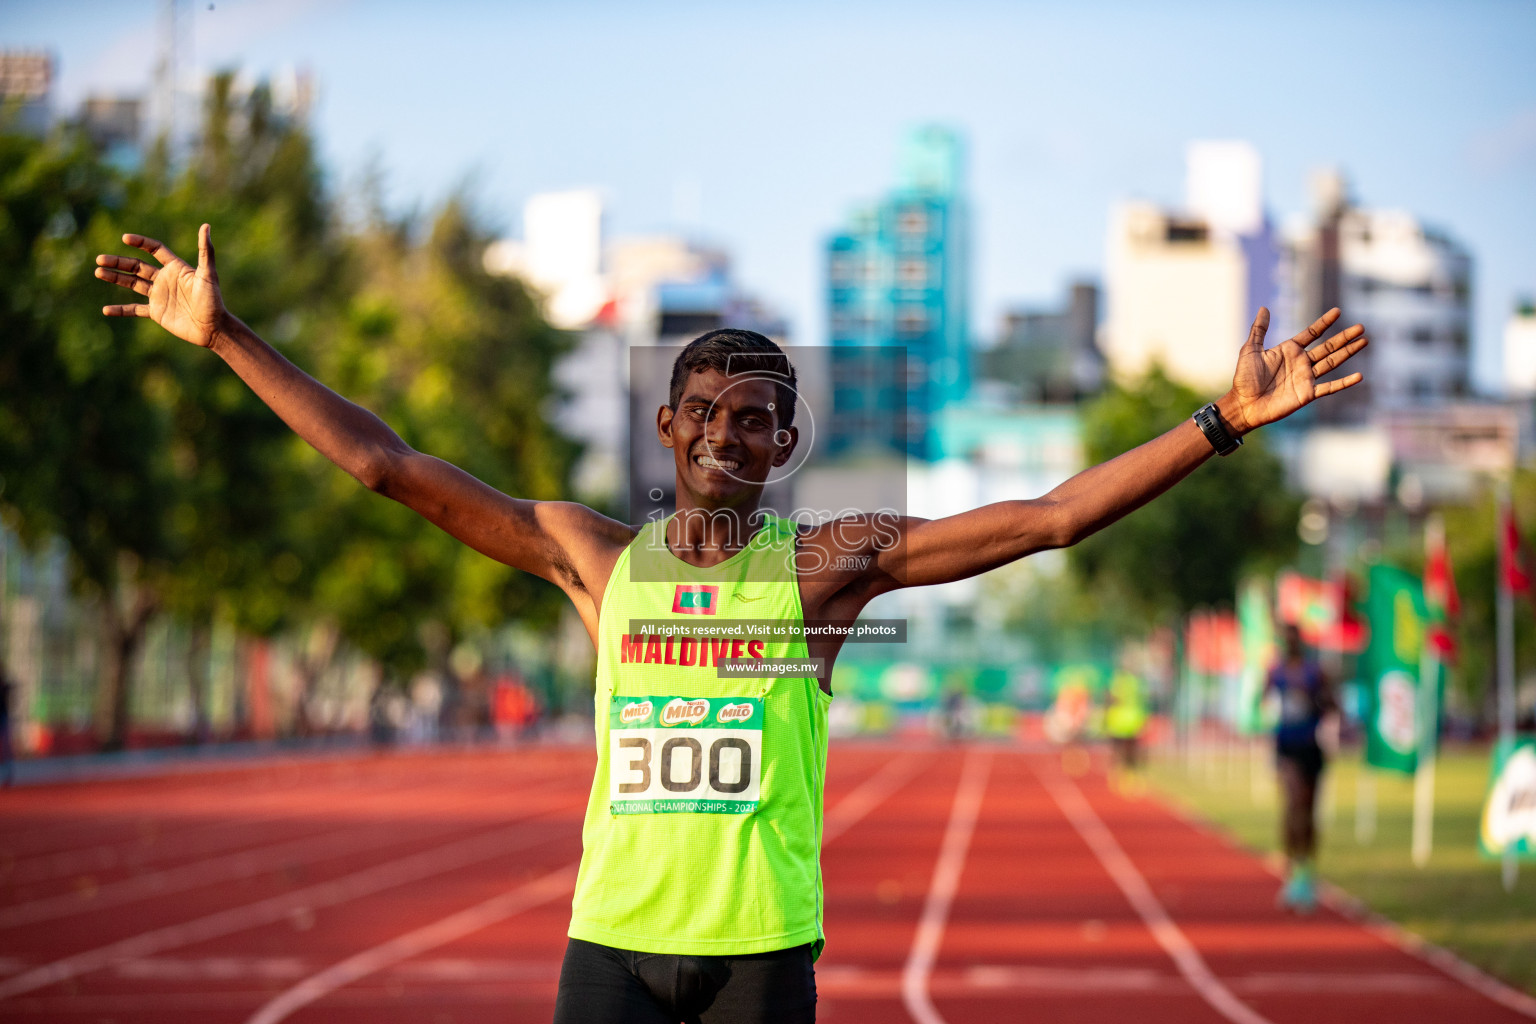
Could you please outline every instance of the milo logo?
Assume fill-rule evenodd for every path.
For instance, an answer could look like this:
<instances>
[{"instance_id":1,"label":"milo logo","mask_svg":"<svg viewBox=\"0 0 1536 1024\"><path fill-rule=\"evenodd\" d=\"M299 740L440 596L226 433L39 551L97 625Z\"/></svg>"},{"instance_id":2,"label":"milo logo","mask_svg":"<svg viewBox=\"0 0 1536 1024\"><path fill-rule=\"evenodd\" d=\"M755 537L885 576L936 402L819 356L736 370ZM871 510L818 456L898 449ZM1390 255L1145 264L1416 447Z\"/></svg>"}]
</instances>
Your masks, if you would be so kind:
<instances>
[{"instance_id":1,"label":"milo logo","mask_svg":"<svg viewBox=\"0 0 1536 1024\"><path fill-rule=\"evenodd\" d=\"M653 705L651 701L647 700L639 703L632 703L621 709L619 717L621 723L626 724L649 719L653 711Z\"/></svg>"},{"instance_id":2,"label":"milo logo","mask_svg":"<svg viewBox=\"0 0 1536 1024\"><path fill-rule=\"evenodd\" d=\"M681 698L675 698L662 709L660 719L662 726L696 725L703 721L710 709L709 701L705 699L687 701Z\"/></svg>"},{"instance_id":3,"label":"milo logo","mask_svg":"<svg viewBox=\"0 0 1536 1024\"><path fill-rule=\"evenodd\" d=\"M717 713L717 720L722 723L727 723L737 721L745 721L751 719L753 712L753 706L749 703L740 703L738 704L728 704L722 707Z\"/></svg>"}]
</instances>

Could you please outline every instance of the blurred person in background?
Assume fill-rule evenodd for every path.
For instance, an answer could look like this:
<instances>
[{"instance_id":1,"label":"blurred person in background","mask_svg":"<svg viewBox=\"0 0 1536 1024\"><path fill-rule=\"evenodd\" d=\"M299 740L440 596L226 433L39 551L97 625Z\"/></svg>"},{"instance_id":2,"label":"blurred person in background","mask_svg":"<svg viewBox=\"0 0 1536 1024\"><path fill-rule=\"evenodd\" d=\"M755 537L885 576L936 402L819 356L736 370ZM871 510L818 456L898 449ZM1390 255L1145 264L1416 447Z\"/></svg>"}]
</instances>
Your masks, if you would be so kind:
<instances>
[{"instance_id":1,"label":"blurred person in background","mask_svg":"<svg viewBox=\"0 0 1536 1024\"><path fill-rule=\"evenodd\" d=\"M795 370L781 349L761 334L728 328L709 332L685 346L674 363L669 395L656 416L657 441L674 452L677 513L639 526L619 523L577 503L510 498L444 461L413 450L384 422L302 372L224 308L209 225L200 228L196 268L154 239L128 233L122 240L155 259L98 255L95 276L146 297L147 302L105 306L104 315L149 317L169 332L220 357L302 438L364 485L407 506L481 553L558 585L573 602L597 649L597 759L555 1016L558 1024L798 1023L815 1019L814 963L823 949L820 845L832 669L846 634L837 630L764 641L729 641L713 666L699 664L701 645L628 634L630 619L697 623L696 615L851 625L872 598L898 589L970 578L1039 551L1072 545L1165 492L1215 454L1235 452L1243 434L1361 381L1361 374L1320 381L1367 343L1358 324L1315 344L1339 316L1333 309L1297 336L1265 349L1269 312L1261 309L1241 348L1231 390L1158 438L1077 475L1039 499L998 503L934 521L877 512L804 525L760 510L770 471L787 464L797 444ZM735 723L738 736L712 741L707 789L701 770L701 742L674 730L654 761L648 721L687 726L718 710L718 721ZM815 677L721 670L754 658L820 662ZM727 741L736 745L728 764L715 753Z\"/></svg>"},{"instance_id":2,"label":"blurred person in background","mask_svg":"<svg viewBox=\"0 0 1536 1024\"><path fill-rule=\"evenodd\" d=\"M12 735L11 705L14 686L3 661L0 661L0 772L3 776L0 786L9 787L14 782L14 749Z\"/></svg>"},{"instance_id":3,"label":"blurred person in background","mask_svg":"<svg viewBox=\"0 0 1536 1024\"><path fill-rule=\"evenodd\" d=\"M1114 768L1111 778L1112 783L1123 790L1135 788L1141 758L1140 739L1147 722L1148 714L1144 681L1129 666L1128 659L1122 658L1121 665L1111 678L1107 691L1108 705L1104 714L1104 730L1110 741Z\"/></svg>"},{"instance_id":4,"label":"blurred person in background","mask_svg":"<svg viewBox=\"0 0 1536 1024\"><path fill-rule=\"evenodd\" d=\"M1282 793L1281 835L1287 862L1287 878L1276 900L1281 907L1305 914L1315 909L1316 803L1319 783L1328 754L1337 748L1338 705L1332 683L1315 657L1307 655L1298 626L1289 625L1284 628L1284 653L1268 674L1264 695L1274 694L1278 704L1278 719L1275 729L1277 775Z\"/></svg>"},{"instance_id":5,"label":"blurred person in background","mask_svg":"<svg viewBox=\"0 0 1536 1024\"><path fill-rule=\"evenodd\" d=\"M954 682L946 687L941 700L941 733L946 740L952 742L962 739L965 732L965 693L962 687Z\"/></svg>"}]
</instances>

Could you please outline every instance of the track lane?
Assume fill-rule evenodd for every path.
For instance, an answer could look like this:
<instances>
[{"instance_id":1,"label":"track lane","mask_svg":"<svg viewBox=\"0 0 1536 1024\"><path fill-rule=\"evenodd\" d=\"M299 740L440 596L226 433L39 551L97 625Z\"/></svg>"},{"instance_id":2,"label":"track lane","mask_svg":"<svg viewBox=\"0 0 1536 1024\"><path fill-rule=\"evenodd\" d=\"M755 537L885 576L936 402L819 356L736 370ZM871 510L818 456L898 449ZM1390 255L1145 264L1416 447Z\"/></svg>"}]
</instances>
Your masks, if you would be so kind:
<instances>
[{"instance_id":1,"label":"track lane","mask_svg":"<svg viewBox=\"0 0 1536 1024\"><path fill-rule=\"evenodd\" d=\"M303 980L464 914L575 860L593 753L586 748L437 757L431 770L412 771L389 758L358 762L354 787L319 778L290 792L311 818L330 799L337 819L383 821L407 831L450 820L479 835L516 797L551 801L541 840L326 906L298 904L267 922L128 958L0 1003L0 1019L240 1022ZM1059 771L1059 760L997 747L927 986L933 1007L948 1024L1026 1019L1061 1021L1223 1021L1192 989L1036 776L1035 767ZM1124 800L1093 776L1071 780L1181 933L1230 993L1275 1024L1400 1024L1424 1020L1525 1021L1370 930L1329 911L1305 922L1276 914L1271 902L1278 883L1255 859L1151 800ZM858 743L835 744L830 757L824 856L829 946L818 968L822 1021L908 1022L900 985L959 789L965 750ZM491 923L470 915L468 932L363 960L365 968L282 1018L299 1024L548 1021L569 914L568 898L548 900ZM26 940L58 941L65 954L85 949L77 924L139 931L250 903L251 882L144 900L125 921L122 911L0 932L0 987L38 965ZM321 872L290 878L279 872L258 879L262 899L301 891L337 877ZM534 760L557 756L570 778L529 787ZM52 787L57 805L49 819L75 836L65 787ZM403 786L424 783L412 797L363 800L372 785ZM137 779L163 817L180 813L153 780ZM349 869L366 872L402 850L359 851ZM187 796L184 778L167 792ZM85 804L101 808L99 787Z\"/></svg>"},{"instance_id":2,"label":"track lane","mask_svg":"<svg viewBox=\"0 0 1536 1024\"><path fill-rule=\"evenodd\" d=\"M306 873L328 859L353 857L421 838L452 833L491 813L515 813L514 808L492 793L471 788L445 795L422 784L348 798L346 815L329 815L330 825L340 818L351 820L339 828L325 829L326 820L311 812L319 807L295 807L295 813L312 819L296 837L281 822L273 829L279 840L215 856L186 859L155 871L146 871L113 880L81 879L64 890L0 906L0 930L32 926L43 921L105 912L146 899L161 898L210 885L241 882L265 872ZM409 819L398 811L399 806L412 806L425 789L432 804L429 815L422 815L419 805ZM532 785L560 783L556 775L526 780ZM307 804L336 797L324 794L302 801ZM393 804L397 820L380 820Z\"/></svg>"},{"instance_id":3,"label":"track lane","mask_svg":"<svg viewBox=\"0 0 1536 1024\"><path fill-rule=\"evenodd\" d=\"M469 1016L456 1015L454 1020L547 1021L551 1015L570 911L568 890L563 901L541 901L509 920L495 920L435 943L430 933L439 927L451 933L456 919L481 913L480 907L469 907L421 929L424 937L400 935L327 968L279 994L246 1024L331 1024L368 1024L382 1020L413 1020L446 1001L461 1006ZM916 775L927 762L921 755L889 751L864 751L828 768L824 842L831 845ZM431 954L430 960L414 956L394 958L399 947L415 943ZM341 982L332 988L314 981L328 972L335 972L329 980ZM295 997L312 985L316 999L303 1002ZM489 904L504 897L515 903L515 893L501 893L485 901Z\"/></svg>"},{"instance_id":4,"label":"track lane","mask_svg":"<svg viewBox=\"0 0 1536 1024\"><path fill-rule=\"evenodd\" d=\"M1274 901L1279 882L1258 859L1206 828L1196 826L1156 801L1127 799L1112 792L1099 775L1078 782L1082 793L1199 954L1242 1000L1276 1024L1358 1024L1362 1021L1476 1021L1480 1024L1503 1024L1536 1019L1497 1002L1456 976L1406 953L1383 936L1325 906L1305 919L1276 910Z\"/></svg>"}]
</instances>

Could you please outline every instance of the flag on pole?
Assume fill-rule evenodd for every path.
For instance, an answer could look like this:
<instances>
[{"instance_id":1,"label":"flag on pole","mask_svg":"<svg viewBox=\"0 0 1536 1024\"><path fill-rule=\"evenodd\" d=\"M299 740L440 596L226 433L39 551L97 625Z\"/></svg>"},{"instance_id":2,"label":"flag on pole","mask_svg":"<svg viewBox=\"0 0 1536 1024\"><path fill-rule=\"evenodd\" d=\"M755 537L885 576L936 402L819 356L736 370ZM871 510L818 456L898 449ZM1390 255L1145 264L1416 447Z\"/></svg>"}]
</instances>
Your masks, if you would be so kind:
<instances>
[{"instance_id":1,"label":"flag on pole","mask_svg":"<svg viewBox=\"0 0 1536 1024\"><path fill-rule=\"evenodd\" d=\"M1501 565L1500 581L1502 585L1510 594L1529 596L1531 592L1531 580L1525 566L1512 506L1506 503L1501 512L1502 523L1501 528L1500 561Z\"/></svg>"},{"instance_id":2,"label":"flag on pole","mask_svg":"<svg viewBox=\"0 0 1536 1024\"><path fill-rule=\"evenodd\" d=\"M1485 856L1536 859L1536 742L1528 738L1511 742L1501 741L1494 750L1489 788L1480 822L1480 847Z\"/></svg>"},{"instance_id":3,"label":"flag on pole","mask_svg":"<svg viewBox=\"0 0 1536 1024\"><path fill-rule=\"evenodd\" d=\"M1430 622L1428 642L1437 659L1445 663L1454 663L1457 651L1455 638L1452 629L1461 608L1442 526L1436 529L1426 531L1427 550L1423 589Z\"/></svg>"},{"instance_id":4,"label":"flag on pole","mask_svg":"<svg viewBox=\"0 0 1536 1024\"><path fill-rule=\"evenodd\" d=\"M1243 661L1237 727L1242 734L1251 735L1268 730L1270 723L1265 718L1262 700L1267 676L1277 654L1273 618L1268 597L1269 586L1266 579L1255 577L1245 581L1239 593L1237 606Z\"/></svg>"},{"instance_id":5,"label":"flag on pole","mask_svg":"<svg viewBox=\"0 0 1536 1024\"><path fill-rule=\"evenodd\" d=\"M1421 657L1425 640L1426 612L1422 582L1408 573L1390 566L1378 565L1370 567L1368 607L1370 639L1365 658L1367 688L1364 712L1366 764L1411 776L1416 771L1423 724L1419 696Z\"/></svg>"},{"instance_id":6,"label":"flag on pole","mask_svg":"<svg viewBox=\"0 0 1536 1024\"><path fill-rule=\"evenodd\" d=\"M1415 779L1412 846L1412 860L1419 869L1427 866L1432 852L1434 824L1434 795L1441 701L1447 660L1454 655L1455 647L1448 620L1460 606L1449 564L1443 519L1439 513L1432 513L1425 523L1426 556L1423 589L1426 608L1426 637L1421 652L1418 699L1419 745Z\"/></svg>"},{"instance_id":7,"label":"flag on pole","mask_svg":"<svg viewBox=\"0 0 1536 1024\"><path fill-rule=\"evenodd\" d=\"M1518 759L1515 751L1516 743L1515 630L1513 604L1516 594L1530 595L1531 583L1522 559L1508 480L1500 482L1499 518L1498 531L1500 562L1496 592L1497 647L1498 655L1498 706L1499 740L1494 760L1494 772L1497 777L1508 768L1502 762L1507 758ZM1512 839L1503 843L1501 856L1503 885L1506 891L1512 891L1517 876L1519 849ZM1490 795L1489 807L1513 809L1521 804L1520 792L1529 795L1531 786L1515 786L1516 796L1509 801L1496 800ZM1485 835L1484 846L1489 846Z\"/></svg>"},{"instance_id":8,"label":"flag on pole","mask_svg":"<svg viewBox=\"0 0 1536 1024\"><path fill-rule=\"evenodd\" d=\"M1365 649L1367 638L1366 627L1352 611L1348 576L1341 574L1330 580L1313 579L1292 571L1284 571L1278 577L1276 583L1276 604L1278 620L1283 624L1297 626L1306 645L1322 650L1337 651L1344 654L1358 654Z\"/></svg>"}]
</instances>

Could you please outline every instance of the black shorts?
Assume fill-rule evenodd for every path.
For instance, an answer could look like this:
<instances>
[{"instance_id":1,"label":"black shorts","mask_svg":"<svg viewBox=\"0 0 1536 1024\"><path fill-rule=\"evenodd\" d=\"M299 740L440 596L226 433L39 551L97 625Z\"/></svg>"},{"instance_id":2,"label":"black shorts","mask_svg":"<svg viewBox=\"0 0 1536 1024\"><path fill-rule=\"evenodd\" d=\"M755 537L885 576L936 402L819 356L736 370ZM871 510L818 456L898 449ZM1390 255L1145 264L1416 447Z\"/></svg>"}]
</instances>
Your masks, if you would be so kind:
<instances>
[{"instance_id":1,"label":"black shorts","mask_svg":"<svg viewBox=\"0 0 1536 1024\"><path fill-rule=\"evenodd\" d=\"M1277 745L1277 757L1292 761L1305 777L1315 782L1321 774L1325 764L1325 757L1320 745L1314 744L1287 744Z\"/></svg>"},{"instance_id":2,"label":"black shorts","mask_svg":"<svg viewBox=\"0 0 1536 1024\"><path fill-rule=\"evenodd\" d=\"M571 938L563 961L554 1018L555 1024L768 1024L814 1024L816 996L812 944L763 953L728 956L671 955L629 951Z\"/></svg>"}]
</instances>

